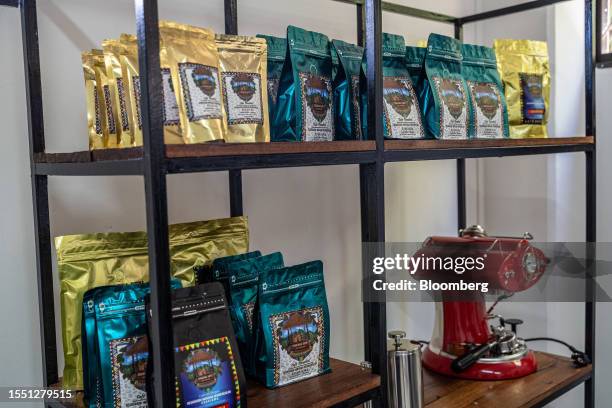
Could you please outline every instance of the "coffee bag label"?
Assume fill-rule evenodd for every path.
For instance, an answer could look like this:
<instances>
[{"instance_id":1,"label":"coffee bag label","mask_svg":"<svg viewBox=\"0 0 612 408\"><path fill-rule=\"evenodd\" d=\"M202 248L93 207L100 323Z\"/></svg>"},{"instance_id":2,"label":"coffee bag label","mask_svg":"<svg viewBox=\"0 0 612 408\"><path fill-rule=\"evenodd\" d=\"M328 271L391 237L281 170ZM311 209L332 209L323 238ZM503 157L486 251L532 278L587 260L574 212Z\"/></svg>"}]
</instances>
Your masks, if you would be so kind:
<instances>
[{"instance_id":1,"label":"coffee bag label","mask_svg":"<svg viewBox=\"0 0 612 408\"><path fill-rule=\"evenodd\" d=\"M109 85L103 85L103 93L107 123L109 133L113 134L117 132L114 114L110 89Z\"/></svg>"},{"instance_id":2,"label":"coffee bag label","mask_svg":"<svg viewBox=\"0 0 612 408\"><path fill-rule=\"evenodd\" d=\"M190 63L180 63L179 68L181 83L183 90L188 119L192 122L204 119L221 119L222 115L221 94L219 76L217 67L208 66L200 64ZM178 117L178 108L177 110L177 119Z\"/></svg>"},{"instance_id":3,"label":"coffee bag label","mask_svg":"<svg viewBox=\"0 0 612 408\"><path fill-rule=\"evenodd\" d=\"M167 68L162 68L162 89L164 102L163 119L164 126L175 126L179 125L180 118L179 115L179 109L176 96L176 92L172 82L171 71Z\"/></svg>"},{"instance_id":4,"label":"coffee bag label","mask_svg":"<svg viewBox=\"0 0 612 408\"><path fill-rule=\"evenodd\" d=\"M231 345L227 337L221 337L179 347L175 349L176 356L177 394L177 407L204 408L239 408L241 404L241 392Z\"/></svg>"},{"instance_id":5,"label":"coffee bag label","mask_svg":"<svg viewBox=\"0 0 612 408\"><path fill-rule=\"evenodd\" d=\"M146 336L135 336L110 341L111 370L112 370L113 407L118 408L143 408L147 407L146 384L146 368L148 356L148 346Z\"/></svg>"},{"instance_id":6,"label":"coffee bag label","mask_svg":"<svg viewBox=\"0 0 612 408\"><path fill-rule=\"evenodd\" d=\"M258 73L238 72L222 72L223 84L223 91L224 103L227 114L228 125L239 124L263 124L262 98L261 85L261 78Z\"/></svg>"},{"instance_id":7,"label":"coffee bag label","mask_svg":"<svg viewBox=\"0 0 612 408\"><path fill-rule=\"evenodd\" d=\"M269 322L273 337L275 385L284 385L315 376L321 373L324 368L324 354L323 345L326 334L324 329L323 308L319 306L300 310L276 314L269 317Z\"/></svg>"},{"instance_id":8,"label":"coffee bag label","mask_svg":"<svg viewBox=\"0 0 612 408\"><path fill-rule=\"evenodd\" d=\"M97 86L94 86L93 89L94 98L95 114L95 130L96 134L101 134L103 133L101 121L101 110L100 101L98 95L98 90Z\"/></svg>"},{"instance_id":9,"label":"coffee bag label","mask_svg":"<svg viewBox=\"0 0 612 408\"><path fill-rule=\"evenodd\" d=\"M116 83L118 94L120 115L121 121L122 131L129 131L129 124L127 108L125 94L125 89L124 84L122 78L116 78Z\"/></svg>"},{"instance_id":10,"label":"coffee bag label","mask_svg":"<svg viewBox=\"0 0 612 408\"><path fill-rule=\"evenodd\" d=\"M407 139L422 138L424 133L418 101L411 81L409 77L396 77L388 76L383 78L383 94L385 119L389 135L389 137L399 139Z\"/></svg>"},{"instance_id":11,"label":"coffee bag label","mask_svg":"<svg viewBox=\"0 0 612 408\"><path fill-rule=\"evenodd\" d=\"M362 136L361 116L359 94L360 96L360 83L358 74L351 76L352 98L352 104L353 108L351 114L352 112L352 118L351 122L353 134L354 134L356 139L361 139Z\"/></svg>"},{"instance_id":12,"label":"coffee bag label","mask_svg":"<svg viewBox=\"0 0 612 408\"><path fill-rule=\"evenodd\" d=\"M541 74L519 73L520 82L522 122L524 124L543 124L545 116L545 101L543 93L543 77Z\"/></svg>"},{"instance_id":13,"label":"coffee bag label","mask_svg":"<svg viewBox=\"0 0 612 408\"><path fill-rule=\"evenodd\" d=\"M442 139L467 139L468 121L468 107L466 101L466 94L461 80L448 78L434 77L433 80L438 97L439 102L440 120L440 133L439 137Z\"/></svg>"},{"instance_id":14,"label":"coffee bag label","mask_svg":"<svg viewBox=\"0 0 612 408\"><path fill-rule=\"evenodd\" d=\"M135 101L136 111L137 124L139 129L143 128L142 127L141 104L140 106L141 98L141 93L140 80L139 76L132 76L133 88L133 96Z\"/></svg>"},{"instance_id":15,"label":"coffee bag label","mask_svg":"<svg viewBox=\"0 0 612 408\"><path fill-rule=\"evenodd\" d=\"M478 82L468 81L468 87L470 91L473 110L475 113L475 132L477 138L504 138L504 133L503 108L500 91L497 86L493 83Z\"/></svg>"},{"instance_id":16,"label":"coffee bag label","mask_svg":"<svg viewBox=\"0 0 612 408\"><path fill-rule=\"evenodd\" d=\"M334 126L332 96L331 81L327 78L315 74L300 72L299 74L302 100L302 141L332 141L334 133Z\"/></svg>"},{"instance_id":17,"label":"coffee bag label","mask_svg":"<svg viewBox=\"0 0 612 408\"><path fill-rule=\"evenodd\" d=\"M269 97L273 104L276 104L278 95L279 79L280 78L272 78L268 77L267 82L267 89Z\"/></svg>"}]
</instances>

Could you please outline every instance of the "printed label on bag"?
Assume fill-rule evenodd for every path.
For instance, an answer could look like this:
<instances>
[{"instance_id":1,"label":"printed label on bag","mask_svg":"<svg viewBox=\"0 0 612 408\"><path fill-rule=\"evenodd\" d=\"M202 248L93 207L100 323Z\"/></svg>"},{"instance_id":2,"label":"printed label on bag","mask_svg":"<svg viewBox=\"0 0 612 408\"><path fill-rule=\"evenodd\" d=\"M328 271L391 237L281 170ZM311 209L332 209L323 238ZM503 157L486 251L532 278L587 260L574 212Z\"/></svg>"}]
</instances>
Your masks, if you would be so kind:
<instances>
[{"instance_id":1,"label":"printed label on bag","mask_svg":"<svg viewBox=\"0 0 612 408\"><path fill-rule=\"evenodd\" d=\"M268 78L267 81L267 91L269 96L272 103L272 104L276 104L278 95L279 79L280 78Z\"/></svg>"},{"instance_id":2,"label":"printed label on bag","mask_svg":"<svg viewBox=\"0 0 612 408\"><path fill-rule=\"evenodd\" d=\"M324 363L324 341L325 335L323 321L323 310L321 306L283 313L270 316L269 321L274 343L274 363L275 385L284 385L315 376L323 371Z\"/></svg>"},{"instance_id":3,"label":"printed label on bag","mask_svg":"<svg viewBox=\"0 0 612 408\"><path fill-rule=\"evenodd\" d=\"M204 408L239 408L241 404L241 392L232 349L228 337L214 339L175 348L176 357L177 393L177 407Z\"/></svg>"},{"instance_id":4,"label":"printed label on bag","mask_svg":"<svg viewBox=\"0 0 612 408\"><path fill-rule=\"evenodd\" d=\"M217 68L200 64L190 63L180 63L179 68L180 76L188 118L190 122L206 119L222 119L221 93L218 70Z\"/></svg>"},{"instance_id":5,"label":"printed label on bag","mask_svg":"<svg viewBox=\"0 0 612 408\"><path fill-rule=\"evenodd\" d=\"M261 80L260 75L256 73L238 72L222 72L224 103L227 115L229 125L238 124L263 124L262 103Z\"/></svg>"},{"instance_id":6,"label":"printed label on bag","mask_svg":"<svg viewBox=\"0 0 612 408\"><path fill-rule=\"evenodd\" d=\"M121 121L122 131L129 131L129 125L128 114L126 105L125 90L123 80L122 78L116 78L116 82L118 94L119 106Z\"/></svg>"},{"instance_id":7,"label":"printed label on bag","mask_svg":"<svg viewBox=\"0 0 612 408\"><path fill-rule=\"evenodd\" d=\"M147 399L145 386L146 382L146 369L148 354L147 336L135 336L126 338L110 341L110 352L112 368L113 407L120 408L143 408L147 407Z\"/></svg>"},{"instance_id":8,"label":"printed label on bag","mask_svg":"<svg viewBox=\"0 0 612 408\"><path fill-rule=\"evenodd\" d=\"M250 332L252 332L254 327L253 316L254 312L255 302L248 302L250 303L243 304L241 307L245 317Z\"/></svg>"},{"instance_id":9,"label":"printed label on bag","mask_svg":"<svg viewBox=\"0 0 612 408\"><path fill-rule=\"evenodd\" d=\"M545 100L543 94L543 76L540 74L519 73L521 90L522 124L543 124L545 113Z\"/></svg>"},{"instance_id":10,"label":"printed label on bag","mask_svg":"<svg viewBox=\"0 0 612 408\"><path fill-rule=\"evenodd\" d=\"M302 99L301 103L302 107L302 123L303 141L329 141L333 140L334 128L332 98L331 81L327 78L315 74L299 72Z\"/></svg>"},{"instance_id":11,"label":"printed label on bag","mask_svg":"<svg viewBox=\"0 0 612 408\"><path fill-rule=\"evenodd\" d=\"M112 100L110 89L108 85L103 85L103 93L106 113L107 123L108 130L110 134L115 134L117 130L114 115L113 109Z\"/></svg>"},{"instance_id":12,"label":"printed label on bag","mask_svg":"<svg viewBox=\"0 0 612 408\"><path fill-rule=\"evenodd\" d=\"M432 77L438 97L440 106L440 139L467 139L468 116L465 91L461 80L448 78Z\"/></svg>"},{"instance_id":13,"label":"printed label on bag","mask_svg":"<svg viewBox=\"0 0 612 408\"><path fill-rule=\"evenodd\" d=\"M351 123L353 128L352 130L354 135L356 139L361 139L362 137L361 115L360 108L360 102L359 98L360 94L360 86L359 75L354 75L351 77L352 97L352 104L353 108L351 114L352 112L352 118Z\"/></svg>"},{"instance_id":14,"label":"printed label on bag","mask_svg":"<svg viewBox=\"0 0 612 408\"><path fill-rule=\"evenodd\" d=\"M162 68L162 88L164 101L163 118L164 126L178 126L180 121L178 104L176 94L172 81L171 72L169 68Z\"/></svg>"},{"instance_id":15,"label":"printed label on bag","mask_svg":"<svg viewBox=\"0 0 612 408\"><path fill-rule=\"evenodd\" d=\"M500 92L495 83L476 82L468 81L468 86L471 96L473 110L475 113L475 132L477 138L504 138L503 106L501 100Z\"/></svg>"},{"instance_id":16,"label":"printed label on bag","mask_svg":"<svg viewBox=\"0 0 612 408\"><path fill-rule=\"evenodd\" d=\"M410 77L384 77L383 82L384 114L389 136L390 138L405 139L423 138L424 133L419 106Z\"/></svg>"},{"instance_id":17,"label":"printed label on bag","mask_svg":"<svg viewBox=\"0 0 612 408\"><path fill-rule=\"evenodd\" d=\"M141 92L140 81L139 76L133 76L132 78L134 98L135 102L136 110L136 117L139 129L143 128L142 127L142 120L140 104L141 100Z\"/></svg>"},{"instance_id":18,"label":"printed label on bag","mask_svg":"<svg viewBox=\"0 0 612 408\"><path fill-rule=\"evenodd\" d=\"M95 120L95 130L96 134L101 134L103 133L100 114L101 112L100 101L98 95L98 87L94 85L93 89L94 97Z\"/></svg>"}]
</instances>

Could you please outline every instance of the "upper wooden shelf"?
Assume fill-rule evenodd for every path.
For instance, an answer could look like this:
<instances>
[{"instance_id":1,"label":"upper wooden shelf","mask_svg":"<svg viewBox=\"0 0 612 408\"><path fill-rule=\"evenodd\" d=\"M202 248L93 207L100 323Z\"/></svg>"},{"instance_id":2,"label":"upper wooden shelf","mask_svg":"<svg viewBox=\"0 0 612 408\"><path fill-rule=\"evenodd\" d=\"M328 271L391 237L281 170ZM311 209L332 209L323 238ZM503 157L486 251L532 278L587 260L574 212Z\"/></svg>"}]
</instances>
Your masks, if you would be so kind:
<instances>
[{"instance_id":1,"label":"upper wooden shelf","mask_svg":"<svg viewBox=\"0 0 612 408\"><path fill-rule=\"evenodd\" d=\"M538 363L538 371L528 376L514 380L492 381L481 381L459 380L435 374L425 369L424 374L425 402L427 408L465 408L469 407L522 408L542 407L551 401L588 379L591 375L592 367L575 368L570 359L564 357L536 351L536 356Z\"/></svg>"}]
</instances>

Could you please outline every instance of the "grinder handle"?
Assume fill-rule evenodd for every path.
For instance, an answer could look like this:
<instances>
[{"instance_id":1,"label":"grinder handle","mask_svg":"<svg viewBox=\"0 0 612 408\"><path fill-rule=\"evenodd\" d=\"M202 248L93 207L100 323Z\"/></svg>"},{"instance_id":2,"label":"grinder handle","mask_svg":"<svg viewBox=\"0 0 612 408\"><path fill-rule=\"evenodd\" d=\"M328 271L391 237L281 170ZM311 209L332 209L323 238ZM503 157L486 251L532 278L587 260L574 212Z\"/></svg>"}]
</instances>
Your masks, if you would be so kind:
<instances>
[{"instance_id":1,"label":"grinder handle","mask_svg":"<svg viewBox=\"0 0 612 408\"><path fill-rule=\"evenodd\" d=\"M494 346L496 342L491 342L479 346L452 361L451 368L454 372L459 373L464 371L476 362Z\"/></svg>"}]
</instances>

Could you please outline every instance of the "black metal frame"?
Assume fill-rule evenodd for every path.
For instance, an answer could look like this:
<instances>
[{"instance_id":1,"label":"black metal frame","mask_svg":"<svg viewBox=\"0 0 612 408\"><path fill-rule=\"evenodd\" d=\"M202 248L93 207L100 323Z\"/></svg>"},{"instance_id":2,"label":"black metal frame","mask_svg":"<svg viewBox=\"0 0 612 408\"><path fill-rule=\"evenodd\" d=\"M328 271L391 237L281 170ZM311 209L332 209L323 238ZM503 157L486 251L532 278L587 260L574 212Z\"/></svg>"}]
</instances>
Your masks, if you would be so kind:
<instances>
[{"instance_id":1,"label":"black metal frame","mask_svg":"<svg viewBox=\"0 0 612 408\"><path fill-rule=\"evenodd\" d=\"M159 67L159 44L157 0L135 0L140 65L141 70L144 153L142 158L93 162L45 163L36 158L45 152L36 5L36 0L0 0L0 6L20 7L21 13L27 99L32 187L36 240L38 285L43 363L43 383L47 386L58 382L57 351L56 347L47 181L48 175L140 175L144 176L150 263L151 293L153 314L152 325L156 401L158 406L172 406L174 402L174 368L169 359L162 359L161 355L172 355L168 267L169 263L166 174L229 170L230 215L243 215L242 188L242 169L343 164L359 164L362 242L380 242L379 252L385 239L384 187L384 166L386 162L424 160L457 159L457 221L459 229L466 226L465 159L470 158L575 152L585 152L586 161L586 240L593 243L596 238L596 186L595 143L572 143L548 146L510 146L392 150L385 150L382 117L382 63L381 44L383 11L452 24L456 38L461 39L464 24L547 6L564 0L537 0L506 8L459 18L376 0L335 0L356 5L358 43L363 44L369 65L366 74L369 107L367 122L376 147L374 151L307 153L264 155L221 156L198 158L167 158L163 141L161 78ZM386 406L386 303L367 303L363 304L365 360L371 362L373 372L381 375L382 387L359 395L338 405L349 406L371 399L376 406ZM585 46L586 134L595 136L595 62L599 52L599 35L592 30L599 25L599 11L596 0L585 0ZM594 361L595 345L595 302L585 302L585 349ZM237 0L224 0L226 33L238 33ZM585 407L594 408L594 371L586 381L585 394ZM369 261L364 253L363 285L368 285L372 276L367 272ZM568 385L549 397L548 402L576 386L578 382ZM592 299L593 280L586 288Z\"/></svg>"}]
</instances>

